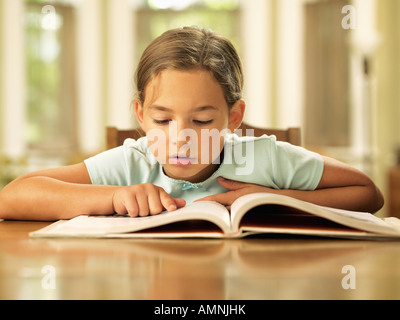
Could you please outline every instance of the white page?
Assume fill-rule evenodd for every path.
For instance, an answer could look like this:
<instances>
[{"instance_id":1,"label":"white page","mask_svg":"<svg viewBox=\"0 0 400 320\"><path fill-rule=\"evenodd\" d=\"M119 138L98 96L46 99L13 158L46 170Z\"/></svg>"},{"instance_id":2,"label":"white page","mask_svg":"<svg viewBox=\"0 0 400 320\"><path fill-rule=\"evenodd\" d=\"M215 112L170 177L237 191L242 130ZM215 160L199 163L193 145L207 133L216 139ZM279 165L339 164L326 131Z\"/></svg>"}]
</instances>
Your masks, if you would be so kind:
<instances>
[{"instance_id":1,"label":"white page","mask_svg":"<svg viewBox=\"0 0 400 320\"><path fill-rule=\"evenodd\" d=\"M229 233L230 221L228 212L224 206L218 203L209 201L203 201L194 203L190 205L171 212L163 212L159 214L151 216L133 218L126 216L89 216L83 215L61 223L57 223L45 232L49 234L103 234L121 232L133 232L163 225L168 223L193 219L212 221L224 231Z\"/></svg>"},{"instance_id":2,"label":"white page","mask_svg":"<svg viewBox=\"0 0 400 320\"><path fill-rule=\"evenodd\" d=\"M232 212L246 212L250 209L256 206L266 204L271 204L284 205L304 211L325 218L343 225L355 228L359 228L366 231L390 234L394 235L399 233L392 226L381 219L369 213L343 210L339 209L326 207L313 204L286 196L266 193L254 193L243 196L235 201L232 206ZM232 213L232 221L234 225L238 223L240 217Z\"/></svg>"}]
</instances>

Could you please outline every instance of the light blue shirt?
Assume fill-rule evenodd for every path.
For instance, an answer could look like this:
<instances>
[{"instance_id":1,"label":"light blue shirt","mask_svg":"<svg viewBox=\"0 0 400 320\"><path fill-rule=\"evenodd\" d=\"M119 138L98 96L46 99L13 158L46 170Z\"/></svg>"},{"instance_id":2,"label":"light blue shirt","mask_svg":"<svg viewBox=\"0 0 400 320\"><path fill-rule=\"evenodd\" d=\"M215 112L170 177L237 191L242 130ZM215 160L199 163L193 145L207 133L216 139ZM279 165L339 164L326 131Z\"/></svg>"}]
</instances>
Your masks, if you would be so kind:
<instances>
[{"instance_id":1,"label":"light blue shirt","mask_svg":"<svg viewBox=\"0 0 400 320\"><path fill-rule=\"evenodd\" d=\"M143 137L137 140L127 139L122 146L104 152L85 160L92 184L128 186L148 182L161 187L173 197L185 199L188 204L199 198L214 194L229 191L218 183L217 177L221 176L228 179L257 184L276 189L314 190L319 184L323 171L324 166L322 157L318 154L297 146L275 140L275 136L264 135L258 138L250 137L240 137L235 134L229 134L225 136L224 154L223 161L215 172L205 181L198 183L192 183L182 180L178 180L168 177L164 172L161 164L157 162L149 147L147 138Z\"/></svg>"}]
</instances>

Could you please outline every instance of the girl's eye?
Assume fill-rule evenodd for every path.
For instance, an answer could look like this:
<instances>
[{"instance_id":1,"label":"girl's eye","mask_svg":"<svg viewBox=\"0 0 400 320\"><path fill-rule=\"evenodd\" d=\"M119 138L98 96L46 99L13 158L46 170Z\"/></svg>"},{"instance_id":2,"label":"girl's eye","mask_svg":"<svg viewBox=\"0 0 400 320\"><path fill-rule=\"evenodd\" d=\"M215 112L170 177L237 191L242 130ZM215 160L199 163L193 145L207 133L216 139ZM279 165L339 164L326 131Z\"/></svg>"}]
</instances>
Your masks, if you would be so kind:
<instances>
[{"instance_id":1,"label":"girl's eye","mask_svg":"<svg viewBox=\"0 0 400 320\"><path fill-rule=\"evenodd\" d=\"M172 120L167 119L163 120L159 120L153 119L153 122L156 124L162 125L169 124L169 122Z\"/></svg>"},{"instance_id":2,"label":"girl's eye","mask_svg":"<svg viewBox=\"0 0 400 320\"><path fill-rule=\"evenodd\" d=\"M214 121L212 119L210 120L203 121L201 120L194 120L195 123L199 125L205 125L210 124Z\"/></svg>"}]
</instances>

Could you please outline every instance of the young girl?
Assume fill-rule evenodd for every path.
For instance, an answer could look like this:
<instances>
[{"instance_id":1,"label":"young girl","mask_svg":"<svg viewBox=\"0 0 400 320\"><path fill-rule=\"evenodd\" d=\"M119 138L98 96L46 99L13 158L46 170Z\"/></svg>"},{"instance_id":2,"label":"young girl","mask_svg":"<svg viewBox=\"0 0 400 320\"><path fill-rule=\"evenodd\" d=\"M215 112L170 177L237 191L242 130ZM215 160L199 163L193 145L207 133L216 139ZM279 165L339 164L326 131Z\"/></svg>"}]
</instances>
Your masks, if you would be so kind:
<instances>
[{"instance_id":1,"label":"young girl","mask_svg":"<svg viewBox=\"0 0 400 320\"><path fill-rule=\"evenodd\" d=\"M243 138L231 133L241 124L246 104L242 99L243 74L240 59L235 49L228 40L210 31L193 28L169 30L153 41L143 53L136 72L137 97L134 103L137 120L147 136L137 140L127 139L123 146L104 152L75 165L44 170L27 174L18 178L5 187L0 193L0 218L8 219L47 220L67 219L83 214L103 215L116 213L123 214L127 213L132 217L157 214L165 210L172 211L193 201L214 200L228 206L238 197L247 193L262 192L282 194L322 205L352 210L375 212L383 206L383 197L372 181L363 173L337 161L283 142L277 142L274 136L264 136L257 138Z\"/></svg>"}]
</instances>

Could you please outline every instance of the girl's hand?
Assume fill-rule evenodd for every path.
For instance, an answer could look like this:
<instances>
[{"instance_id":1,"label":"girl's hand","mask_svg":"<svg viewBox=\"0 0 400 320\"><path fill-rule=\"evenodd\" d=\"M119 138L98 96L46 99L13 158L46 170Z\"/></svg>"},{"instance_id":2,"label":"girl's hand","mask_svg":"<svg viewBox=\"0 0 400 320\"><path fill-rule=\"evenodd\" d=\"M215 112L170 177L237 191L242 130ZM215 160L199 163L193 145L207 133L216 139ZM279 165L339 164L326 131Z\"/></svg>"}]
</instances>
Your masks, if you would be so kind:
<instances>
[{"instance_id":1,"label":"girl's hand","mask_svg":"<svg viewBox=\"0 0 400 320\"><path fill-rule=\"evenodd\" d=\"M260 185L247 183L231 180L225 179L221 177L218 177L218 181L220 185L230 190L232 190L225 193L221 193L209 196L199 199L195 201L216 201L224 205L229 209L232 203L238 198L243 195L253 193L261 192L265 192L276 193L276 190L266 187Z\"/></svg>"},{"instance_id":2,"label":"girl's hand","mask_svg":"<svg viewBox=\"0 0 400 320\"><path fill-rule=\"evenodd\" d=\"M384 203L384 199L380 191L369 177L360 171L336 160L324 156L324 167L322 176L316 190L309 190L283 189L277 190L254 184L246 183L218 178L219 183L230 191L223 193L210 196L196 200L214 200L226 206L230 206L237 198L245 194L261 192L280 194L288 196L304 201L323 206L348 210L374 213L381 209Z\"/></svg>"},{"instance_id":3,"label":"girl's hand","mask_svg":"<svg viewBox=\"0 0 400 320\"><path fill-rule=\"evenodd\" d=\"M132 217L153 215L158 214L165 210L169 211L173 211L181 207L185 206L185 200L181 199L173 198L162 188L149 183L142 184L118 188L113 195L112 200L114 211L118 214L128 214Z\"/></svg>"}]
</instances>

